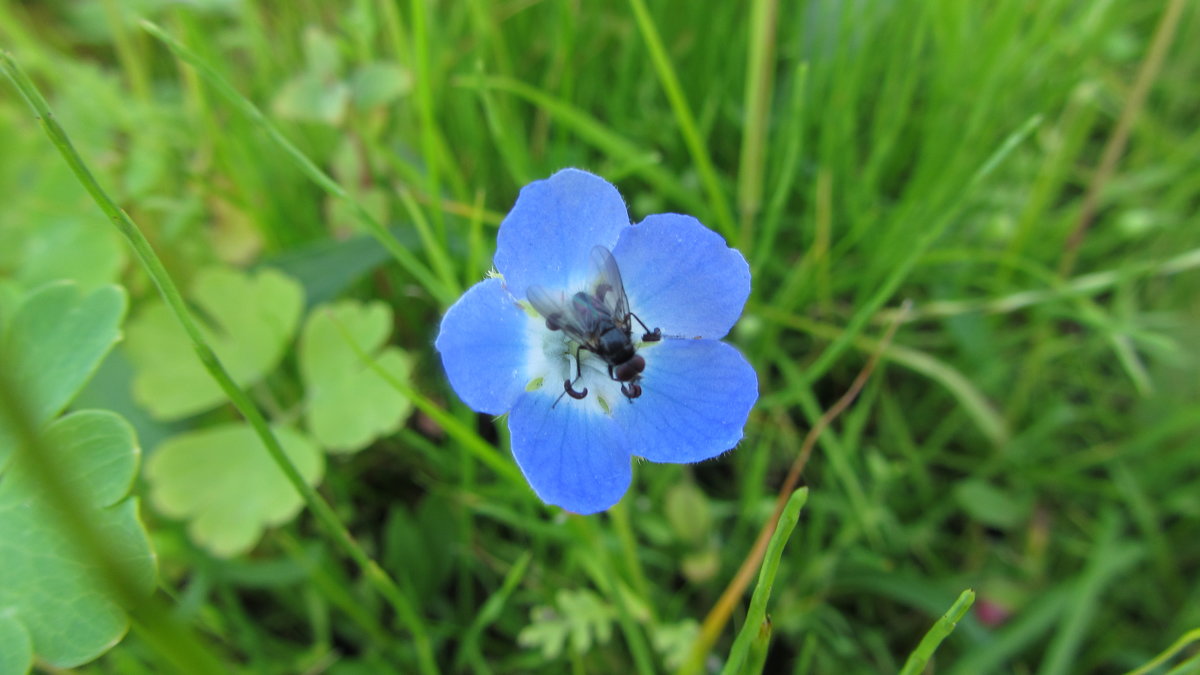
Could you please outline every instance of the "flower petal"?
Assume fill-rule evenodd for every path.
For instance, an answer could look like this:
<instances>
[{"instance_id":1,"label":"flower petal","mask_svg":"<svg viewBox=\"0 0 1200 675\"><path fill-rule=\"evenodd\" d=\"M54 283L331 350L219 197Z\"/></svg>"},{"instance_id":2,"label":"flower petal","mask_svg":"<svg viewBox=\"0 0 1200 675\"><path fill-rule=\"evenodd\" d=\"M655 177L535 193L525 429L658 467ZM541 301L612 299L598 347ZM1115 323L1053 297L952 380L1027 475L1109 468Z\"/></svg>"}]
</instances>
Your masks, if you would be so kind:
<instances>
[{"instance_id":1,"label":"flower petal","mask_svg":"<svg viewBox=\"0 0 1200 675\"><path fill-rule=\"evenodd\" d=\"M638 350L646 360L641 397L614 406L614 416L627 435L631 454L656 462L691 463L711 458L733 448L741 439L749 412L758 397L758 382L754 369L733 346L714 340L688 340L666 339L660 344Z\"/></svg>"},{"instance_id":2,"label":"flower petal","mask_svg":"<svg viewBox=\"0 0 1200 675\"><path fill-rule=\"evenodd\" d=\"M540 285L552 289L571 288L586 280L590 270L590 253L595 244L613 248L621 231L629 226L629 216L625 204L615 187L598 176L576 169L565 169L544 180L535 181L522 188L515 204L500 226L494 263L503 276L510 291L523 300L526 287Z\"/></svg>"},{"instance_id":3,"label":"flower petal","mask_svg":"<svg viewBox=\"0 0 1200 675\"><path fill-rule=\"evenodd\" d=\"M553 405L556 395L540 391L528 393L519 397L509 417L509 426L514 457L529 483L542 500L578 514L590 514L605 510L616 504L626 492L631 482L631 457L625 446L625 436L610 417L590 406Z\"/></svg>"},{"instance_id":4,"label":"flower petal","mask_svg":"<svg viewBox=\"0 0 1200 675\"><path fill-rule=\"evenodd\" d=\"M750 291L750 270L745 258L736 250L728 247L722 237L690 216L675 214L659 214L651 216L622 232L613 254L619 265L631 310L651 328L661 327L663 334L691 338L698 337L719 339L727 333L739 317Z\"/></svg>"},{"instance_id":5,"label":"flower petal","mask_svg":"<svg viewBox=\"0 0 1200 675\"><path fill-rule=\"evenodd\" d=\"M530 379L527 375L529 324L527 316L499 279L487 279L470 288L448 311L444 318L435 344L453 388L467 405L476 411L497 415L509 410Z\"/></svg>"}]
</instances>

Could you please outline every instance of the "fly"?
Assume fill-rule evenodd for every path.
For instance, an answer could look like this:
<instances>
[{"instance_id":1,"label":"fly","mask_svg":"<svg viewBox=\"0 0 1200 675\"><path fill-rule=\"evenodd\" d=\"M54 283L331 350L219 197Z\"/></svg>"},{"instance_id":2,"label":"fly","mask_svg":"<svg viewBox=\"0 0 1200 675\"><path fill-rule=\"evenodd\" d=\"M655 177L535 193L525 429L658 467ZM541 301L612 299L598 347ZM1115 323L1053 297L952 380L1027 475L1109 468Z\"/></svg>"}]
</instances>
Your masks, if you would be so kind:
<instances>
[{"instance_id":1,"label":"fly","mask_svg":"<svg viewBox=\"0 0 1200 675\"><path fill-rule=\"evenodd\" d=\"M580 351L592 352L607 364L608 375L614 381L621 383L621 392L630 402L641 395L642 389L638 382L645 367L645 359L637 353L633 340L631 317L645 330L641 341L652 342L662 340L661 329L649 330L642 320L630 311L618 266L610 251L602 246L595 246L591 253L594 276L587 291L579 291L568 297L565 292L551 292L540 286L531 286L526 291L527 299L544 318L550 331L560 330L576 343L576 378L564 380L564 393L579 401L587 396L588 389L577 390L575 386L582 377Z\"/></svg>"}]
</instances>

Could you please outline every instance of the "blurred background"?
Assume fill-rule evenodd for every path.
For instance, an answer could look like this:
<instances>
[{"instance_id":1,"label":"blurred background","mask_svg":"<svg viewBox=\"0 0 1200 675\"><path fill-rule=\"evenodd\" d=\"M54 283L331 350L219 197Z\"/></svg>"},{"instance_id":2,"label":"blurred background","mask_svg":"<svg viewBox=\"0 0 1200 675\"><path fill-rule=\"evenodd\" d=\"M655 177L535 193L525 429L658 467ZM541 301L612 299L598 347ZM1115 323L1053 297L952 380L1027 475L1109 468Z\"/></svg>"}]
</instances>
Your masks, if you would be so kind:
<instances>
[{"instance_id":1,"label":"blurred background","mask_svg":"<svg viewBox=\"0 0 1200 675\"><path fill-rule=\"evenodd\" d=\"M116 411L135 427L143 459L132 489L157 560L158 598L216 661L234 671L270 673L429 673L422 651L444 672L716 672L744 619L749 590L698 653L700 626L751 551L806 435L876 352L881 360L855 403L821 435L800 479L812 491L774 579L766 673L893 672L963 589L975 589L976 604L933 659L934 673L1108 673L1136 669L1200 623L1200 76L1200 11L1186 1L702 0L235 1L0 1L0 43L28 73L104 189L142 229L201 321L215 349L279 433L288 453L368 554L395 580L413 616L399 616L319 527L197 360L143 269L58 153L11 82L0 88L0 318L46 284L70 279L85 294L117 283L130 299L118 343L71 406ZM497 226L522 185L573 165L616 183L636 220L665 210L696 215L752 262L753 295L730 339L758 369L762 393L738 450L697 466L637 464L632 490L610 515L582 518L542 505L514 471L503 421L471 413L450 390L431 342L447 305L489 270ZM161 673L164 658L135 611L133 632L82 672ZM34 650L46 671L63 663Z\"/></svg>"}]
</instances>

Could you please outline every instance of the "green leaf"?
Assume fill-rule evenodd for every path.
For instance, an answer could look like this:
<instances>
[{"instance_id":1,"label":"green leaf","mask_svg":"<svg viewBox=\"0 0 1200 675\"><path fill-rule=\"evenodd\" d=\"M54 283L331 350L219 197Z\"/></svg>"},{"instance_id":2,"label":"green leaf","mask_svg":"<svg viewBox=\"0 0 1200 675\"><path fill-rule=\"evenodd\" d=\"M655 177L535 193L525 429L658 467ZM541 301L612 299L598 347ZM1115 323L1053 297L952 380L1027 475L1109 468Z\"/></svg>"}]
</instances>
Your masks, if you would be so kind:
<instances>
[{"instance_id":1,"label":"green leaf","mask_svg":"<svg viewBox=\"0 0 1200 675\"><path fill-rule=\"evenodd\" d=\"M394 346L381 349L391 331L392 315L391 309L381 302L363 304L353 301L343 301L313 310L304 330L299 349L300 368L307 394L306 420L310 431L321 444L332 451L351 452L361 449L380 436L395 431L411 412L411 404L379 371L394 379L405 380L410 370L408 357Z\"/></svg>"},{"instance_id":2,"label":"green leaf","mask_svg":"<svg viewBox=\"0 0 1200 675\"><path fill-rule=\"evenodd\" d=\"M6 354L5 362L12 365L12 381L22 395L37 424L42 424L58 415L83 386L118 339L120 323L126 310L126 295L120 287L104 286L85 296L73 282L62 282L46 286L25 296L3 328L0 347ZM13 440L5 424L0 422L0 469L4 466L12 450Z\"/></svg>"},{"instance_id":3,"label":"green leaf","mask_svg":"<svg viewBox=\"0 0 1200 675\"><path fill-rule=\"evenodd\" d=\"M98 218L60 217L41 222L38 227L27 231L18 251L19 258L12 275L27 288L35 288L47 283L63 280L72 280L88 291L116 281L126 261L125 250L112 228L103 227Z\"/></svg>"},{"instance_id":4,"label":"green leaf","mask_svg":"<svg viewBox=\"0 0 1200 675\"><path fill-rule=\"evenodd\" d=\"M448 498L433 494L424 498L415 511L402 504L395 504L391 509L383 533L382 561L388 569L397 569L406 579L420 601L439 596L455 569L460 533L458 519L453 516L456 505Z\"/></svg>"},{"instance_id":5,"label":"green leaf","mask_svg":"<svg viewBox=\"0 0 1200 675\"><path fill-rule=\"evenodd\" d=\"M71 668L96 658L119 640L128 628L129 620L100 577L99 569L70 535L57 504L49 503L38 482L27 472L26 464L17 458L0 479L0 560L4 560L4 573L0 575L0 663L0 673L23 672L28 668L30 651L56 668ZM58 471L72 487L88 510L87 516L135 576L144 592L150 594L155 582L154 558L145 529L138 517L138 501L128 495L136 475L140 452L132 429L119 415L106 411L83 411L61 418L46 428L46 447L50 449Z\"/></svg>"},{"instance_id":6,"label":"green leaf","mask_svg":"<svg viewBox=\"0 0 1200 675\"><path fill-rule=\"evenodd\" d=\"M310 307L333 300L359 279L388 260L388 252L374 239L366 234L339 241L326 239L280 253L263 263L295 278L303 284L306 300Z\"/></svg>"},{"instance_id":7,"label":"green leaf","mask_svg":"<svg viewBox=\"0 0 1200 675\"><path fill-rule=\"evenodd\" d=\"M351 89L347 84L339 80L329 79L313 72L307 72L296 76L286 82L276 95L272 103L273 112L282 118L338 125L343 120L351 95Z\"/></svg>"},{"instance_id":8,"label":"green leaf","mask_svg":"<svg viewBox=\"0 0 1200 675\"><path fill-rule=\"evenodd\" d=\"M954 496L964 510L973 518L985 524L1002 529L1010 529L1019 525L1028 518L1032 505L1031 499L1021 497L991 485L983 480L973 479L958 483L954 488Z\"/></svg>"},{"instance_id":9,"label":"green leaf","mask_svg":"<svg viewBox=\"0 0 1200 675\"><path fill-rule=\"evenodd\" d=\"M2 335L16 309L19 305L22 298L21 288L15 281L5 278L0 278L0 335Z\"/></svg>"},{"instance_id":10,"label":"green leaf","mask_svg":"<svg viewBox=\"0 0 1200 675\"><path fill-rule=\"evenodd\" d=\"M651 637L654 648L661 656L666 667L671 670L675 670L682 666L688 653L700 634L700 624L694 619L688 618L675 623L661 624L651 628Z\"/></svg>"},{"instance_id":11,"label":"green leaf","mask_svg":"<svg viewBox=\"0 0 1200 675\"><path fill-rule=\"evenodd\" d=\"M17 616L15 608L0 608L0 645L4 645L4 650L0 651L0 674L25 673L29 670L33 659L33 647L30 635Z\"/></svg>"},{"instance_id":12,"label":"green leaf","mask_svg":"<svg viewBox=\"0 0 1200 675\"><path fill-rule=\"evenodd\" d=\"M664 509L667 519L675 533L682 542L694 545L702 543L710 536L712 529L712 518L709 503L705 494L692 483L679 483L669 488L665 497Z\"/></svg>"},{"instance_id":13,"label":"green leaf","mask_svg":"<svg viewBox=\"0 0 1200 675\"><path fill-rule=\"evenodd\" d=\"M307 71L323 78L332 78L337 76L342 68L342 61L339 44L336 38L317 26L312 25L305 28L303 36L303 42L306 61Z\"/></svg>"},{"instance_id":14,"label":"green leaf","mask_svg":"<svg viewBox=\"0 0 1200 675\"><path fill-rule=\"evenodd\" d=\"M536 607L531 614L532 623L520 631L517 643L527 647L539 646L545 659L555 659L561 654L564 644L569 638L572 651L578 654L586 654L594 643L605 644L611 638L613 621L615 617L614 609L589 590L572 591L563 588L556 596L557 610L546 607Z\"/></svg>"},{"instance_id":15,"label":"green leaf","mask_svg":"<svg viewBox=\"0 0 1200 675\"><path fill-rule=\"evenodd\" d=\"M218 556L229 557L246 552L254 546L266 527L284 524L293 519L302 507L301 497L289 483L249 425L237 423L182 434L165 441L147 461L146 477L150 485L150 500L164 515L189 521L189 532L196 543ZM285 451L308 484L315 485L323 474L323 455L310 439L297 431L284 427L275 427L275 431Z\"/></svg>"},{"instance_id":16,"label":"green leaf","mask_svg":"<svg viewBox=\"0 0 1200 675\"><path fill-rule=\"evenodd\" d=\"M351 81L353 100L356 106L364 108L388 104L409 93L412 87L412 76L409 70L396 63L388 62L373 62L364 64L354 71Z\"/></svg>"},{"instance_id":17,"label":"green leaf","mask_svg":"<svg viewBox=\"0 0 1200 675\"><path fill-rule=\"evenodd\" d=\"M199 273L192 285L190 299L198 310L197 317L207 340L235 381L241 386L252 384L273 370L282 358L298 324L303 305L303 291L296 281L274 270L262 269L253 277L229 268L210 268ZM165 420L177 419L211 409L225 400L225 395L197 358L190 341L169 309L162 302L155 302L143 310L128 326L127 353L138 371L134 381L134 398L156 417Z\"/></svg>"},{"instance_id":18,"label":"green leaf","mask_svg":"<svg viewBox=\"0 0 1200 675\"><path fill-rule=\"evenodd\" d=\"M556 660L561 654L570 630L570 626L549 607L538 606L531 613L531 623L520 631L518 635L518 644L525 647L540 647L542 657L547 660Z\"/></svg>"}]
</instances>

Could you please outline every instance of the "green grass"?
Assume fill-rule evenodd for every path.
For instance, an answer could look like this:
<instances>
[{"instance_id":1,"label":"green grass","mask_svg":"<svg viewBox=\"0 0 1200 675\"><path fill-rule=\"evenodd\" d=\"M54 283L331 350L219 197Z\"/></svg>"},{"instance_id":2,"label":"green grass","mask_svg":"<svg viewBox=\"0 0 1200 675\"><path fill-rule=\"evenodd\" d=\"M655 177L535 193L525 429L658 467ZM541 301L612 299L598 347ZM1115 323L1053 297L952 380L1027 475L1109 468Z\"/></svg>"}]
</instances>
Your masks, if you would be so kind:
<instances>
[{"instance_id":1,"label":"green grass","mask_svg":"<svg viewBox=\"0 0 1200 675\"><path fill-rule=\"evenodd\" d=\"M347 0L335 3L0 2L0 44L33 80L101 188L143 233L163 266L143 268L57 152L15 87L0 84L0 270L5 288L27 289L59 277L125 285L135 320L167 275L181 290L205 266L279 267L302 283L311 305L337 297L385 300L395 312L392 342L413 357L413 379L393 382L418 409L403 429L350 456L332 456L308 509L239 558L214 559L147 499L142 511L160 560L160 603L135 615L135 630L85 672L157 673L167 666L152 617L171 608L181 643L246 672L673 672L684 660L702 622L751 550L805 436L877 350L882 358L856 403L823 432L801 478L809 496L761 603L745 595L708 656L718 671L752 609L770 617L766 637L746 632L734 654L773 673L899 672L916 648L937 672L1121 672L1141 667L1200 624L1200 136L1197 130L1200 14L1190 3L1160 27L1168 2L730 1L636 0L626 3ZM468 411L448 387L432 344L442 312L489 269L497 225L523 184L568 165L589 169L617 183L635 219L668 210L693 214L738 246L752 263L753 295L732 339L758 370L762 392L739 450L696 467L638 464L632 491L612 514L581 519L541 505L510 462L504 425ZM279 370L216 411L165 426L139 413L128 392L130 366L119 349L85 395L90 407L111 407L136 422L147 456L166 435L232 420L252 407L274 422L293 420L302 402L291 349ZM549 656L528 638L561 629L591 638L585 651L569 639ZM1109 178L1100 166L1123 115L1130 116L1127 142ZM967 588L976 601L962 621L939 620ZM1076 253L1071 243L1090 191L1098 198ZM880 341L904 299L914 301L890 345ZM672 508L682 502L707 527L697 536ZM1156 38L1165 48L1161 69L1141 68ZM1005 609L1000 625L982 622L981 607Z\"/></svg>"}]
</instances>

